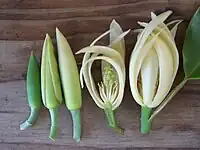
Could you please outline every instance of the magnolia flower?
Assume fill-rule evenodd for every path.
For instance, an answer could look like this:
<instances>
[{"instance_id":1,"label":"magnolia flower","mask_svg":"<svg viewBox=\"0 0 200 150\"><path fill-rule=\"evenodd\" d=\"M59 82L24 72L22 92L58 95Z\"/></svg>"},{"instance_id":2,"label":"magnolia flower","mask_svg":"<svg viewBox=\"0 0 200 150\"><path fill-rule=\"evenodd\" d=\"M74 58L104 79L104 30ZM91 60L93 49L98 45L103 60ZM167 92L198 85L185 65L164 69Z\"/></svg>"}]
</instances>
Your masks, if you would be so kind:
<instances>
[{"instance_id":1,"label":"magnolia flower","mask_svg":"<svg viewBox=\"0 0 200 150\"><path fill-rule=\"evenodd\" d=\"M125 66L124 62L125 54L125 45L123 37L130 31L123 32L121 28L117 22L114 19L110 25L110 30L106 32L93 41L89 46L84 48L80 50L77 54L81 53L85 53L84 56L80 73L80 80L83 88L83 78L88 90L92 98L97 105L99 107L104 110L108 120L110 127L115 128L118 132L122 133L122 129L118 127L114 117L113 111L121 104L123 97L124 93L125 81ZM92 65L95 60L101 60L102 82L98 83L99 90L97 90L93 77L91 73L91 69ZM105 46L95 45L97 41L98 41L102 38L109 33L110 35L110 42L109 46Z\"/></svg>"},{"instance_id":2,"label":"magnolia flower","mask_svg":"<svg viewBox=\"0 0 200 150\"><path fill-rule=\"evenodd\" d=\"M150 14L152 19L149 23L139 22L139 24L145 28L143 29L135 30L139 32L136 44L133 51L130 59L129 74L130 85L132 94L136 102L144 108L146 108L142 110L142 117L145 113L145 115L148 122L151 112L151 108L155 108L161 104L170 90L174 81L178 69L179 63L179 56L177 48L174 39L178 25L182 20L177 20L173 21L166 25L164 22L173 11L167 11L157 16L153 13ZM169 31L168 25L173 24L176 23L174 27Z\"/></svg>"}]
</instances>

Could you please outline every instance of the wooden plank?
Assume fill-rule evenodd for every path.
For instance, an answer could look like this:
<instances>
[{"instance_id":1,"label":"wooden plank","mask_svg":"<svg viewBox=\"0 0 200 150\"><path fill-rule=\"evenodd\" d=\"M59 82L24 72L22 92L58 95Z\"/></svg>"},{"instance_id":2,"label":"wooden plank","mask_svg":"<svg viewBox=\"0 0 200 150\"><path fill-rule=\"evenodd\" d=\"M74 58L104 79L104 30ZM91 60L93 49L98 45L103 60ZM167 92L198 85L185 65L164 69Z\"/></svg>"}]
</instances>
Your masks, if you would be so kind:
<instances>
[{"instance_id":1,"label":"wooden plank","mask_svg":"<svg viewBox=\"0 0 200 150\"><path fill-rule=\"evenodd\" d=\"M32 50L36 51L37 55L40 54L42 43L41 41L34 41L36 42L28 41L24 42L6 41L0 41L1 48L0 55L0 81L4 81L12 79L12 80L19 79L24 79L27 68L28 61L30 53L31 49Z\"/></svg>"},{"instance_id":2,"label":"wooden plank","mask_svg":"<svg viewBox=\"0 0 200 150\"><path fill-rule=\"evenodd\" d=\"M85 89L83 93L84 101L82 112L83 128L83 136L82 140L78 146L83 147L112 148L119 148L136 147L140 148L151 147L160 148L158 147L169 148L200 148L199 137L200 139L200 121L198 117L200 114L200 105L199 101L200 95L199 96L200 91L199 86L200 82L190 82L161 113L154 121L152 132L148 135L141 135L139 132L139 116L140 112L138 107L133 100L127 87L124 101L120 107L116 110L116 117L120 125L125 128L125 135L123 136L119 135L107 126L107 122L104 114L94 103ZM24 143L41 144L64 145L70 146L77 145L72 139L71 123L71 119L69 114L64 105L62 106L60 112L60 126L58 133L57 139L54 143L48 138L49 128L49 116L47 110L43 109L37 122L34 127L24 131L19 131L19 124L27 117L29 109L26 103L26 98L25 83L22 79L21 81L16 81L0 83L0 138L0 142L4 143Z\"/></svg>"},{"instance_id":3,"label":"wooden plank","mask_svg":"<svg viewBox=\"0 0 200 150\"><path fill-rule=\"evenodd\" d=\"M29 143L23 144L6 144L2 143L4 144L0 144L0 147L4 149L1 150L31 150L29 149L38 150L62 150L66 149L75 150L184 150L182 149L160 148L127 148L123 149L119 148L103 148L105 149L90 147L81 147L61 146L48 145L40 144L33 144ZM197 149L190 149L193 150L199 150Z\"/></svg>"},{"instance_id":4,"label":"wooden plank","mask_svg":"<svg viewBox=\"0 0 200 150\"><path fill-rule=\"evenodd\" d=\"M134 3L127 5L112 6L97 8L87 8L64 10L66 9L47 9L39 10L41 9L33 10L20 10L16 9L10 10L6 10L2 9L0 12L0 25L0 40L40 40L44 39L45 34L48 33L54 37L55 35L55 27L59 27L63 31L66 36L72 36L77 34L86 33L101 33L108 29L108 26L112 19L116 19L120 23L124 30L129 29L129 28L134 29L138 26L136 24L138 20L143 20L143 21L148 19L151 11L157 11L161 9L163 5L169 6L175 12L173 16L176 18L187 20L190 19L197 7L190 3L186 4L183 3L183 7L178 7L178 3L172 4L164 3L145 3L145 2L139 5ZM177 7L181 9L173 8Z\"/></svg>"},{"instance_id":5,"label":"wooden plank","mask_svg":"<svg viewBox=\"0 0 200 150\"><path fill-rule=\"evenodd\" d=\"M60 126L56 142L53 142L48 139L49 125L49 116L46 109L42 109L41 114L35 126L29 130L23 131L19 131L19 125L27 116L29 109L26 103L26 93L24 80L18 81L11 81L25 78L29 54L31 50L36 51L37 57L40 58L43 39L47 31L53 37L55 37L55 26L59 27L66 36L69 41L74 53L81 48L87 45L97 36L108 29L108 25L112 19L116 19L120 23L124 30L129 28L133 29L137 28L136 22L139 20L148 20L150 15L150 11L159 12L169 8L175 12L173 18L181 18L185 20L177 37L177 44L180 51L183 42L185 29L189 20L200 3L200 0L147 0L109 0L78 0L75 2L71 0L8 0L0 0L0 16L0 48L0 83L0 113L0 146L9 149L48 149L57 150L67 148L72 149L98 149L103 148L122 149L134 147L150 150L163 148L162 150L170 148L195 148L200 149L200 127L199 118L195 117L200 115L199 90L199 86L200 82L190 82L184 89L163 111L154 121L153 130L149 135L141 135L138 130L139 128L139 118L140 110L133 100L127 87L123 105L115 111L120 124L126 129L124 136L119 136L112 130L108 128L104 113L97 107L91 99L86 90L83 92L84 98L84 106L82 110L83 122L83 138L79 145L72 140L71 121L70 115L63 105L61 108ZM128 67L128 62L135 40L135 34L131 32L126 38L127 47L126 64ZM75 56L79 64L82 56ZM100 44L106 44L105 39Z\"/></svg>"},{"instance_id":6,"label":"wooden plank","mask_svg":"<svg viewBox=\"0 0 200 150\"><path fill-rule=\"evenodd\" d=\"M0 4L1 8L66 8L83 7L94 6L111 5L115 5L120 3L121 2L127 4L125 3L129 3L132 1L128 0L121 1L119 0L110 1L98 0L88 0L86 1L82 0L78 0L77 4L70 0L56 0L58 1L50 0L37 0L33 1L29 0L17 0L14 2L11 0L1 0ZM134 0L133 2L137 2L138 1Z\"/></svg>"},{"instance_id":7,"label":"wooden plank","mask_svg":"<svg viewBox=\"0 0 200 150\"><path fill-rule=\"evenodd\" d=\"M2 143L4 144L0 144L1 149L4 150L62 150L66 149L75 150L94 150L96 149L91 148L86 148L80 147L82 148L67 146L56 146L52 145L36 144L27 143L25 144L6 144ZM97 149L96 150L100 150L101 149Z\"/></svg>"},{"instance_id":8,"label":"wooden plank","mask_svg":"<svg viewBox=\"0 0 200 150\"><path fill-rule=\"evenodd\" d=\"M76 4L74 1L70 0L56 0L58 1L50 0L33 0L35 1L27 0L14 0L16 1L8 0L1 0L0 3L1 8L12 8L10 9L18 8L22 9L31 8L68 8L87 7L91 7L102 6L111 5L130 4L136 4L141 3L145 4L146 3L153 2L157 4L161 3L165 4L165 3L169 4L173 3L190 4L195 4L199 1L197 0L193 0L189 1L185 0L158 0L160 1L154 0L149 1L143 0L114 0L110 1L102 0L78 0L78 2Z\"/></svg>"},{"instance_id":9,"label":"wooden plank","mask_svg":"<svg viewBox=\"0 0 200 150\"><path fill-rule=\"evenodd\" d=\"M40 61L41 54L43 42L43 40L29 41L12 41L0 40L0 48L1 46L0 55L0 82L5 82L5 81L21 79L25 79L27 68L29 57L31 51L35 51L39 61ZM102 33L94 33L92 34L79 34L72 36L68 36L67 39L69 42L74 53L81 49L82 48L89 45L95 38L101 34ZM126 53L127 56L126 63L128 66L128 57L129 57L132 50L132 42L135 38L135 34L131 33L125 38L130 40L126 41L127 46ZM74 55L79 65L82 61L82 54L78 55ZM108 44L107 40L109 39L105 38L98 43L101 44L107 45ZM56 44L55 47L56 49Z\"/></svg>"},{"instance_id":10,"label":"wooden plank","mask_svg":"<svg viewBox=\"0 0 200 150\"><path fill-rule=\"evenodd\" d=\"M178 7L180 2L179 0L171 1L162 0L158 2L154 0L144 1L127 0L125 1L120 0L107 2L103 0L99 1L92 1L86 0L84 4L82 0L79 0L78 6L75 8L75 4L70 0L61 1L57 2L44 0L40 1L32 1L28 0L22 1L16 1L12 3L8 0L3 0L0 2L0 6L7 9L0 9L0 48L1 46L0 55L0 82L4 81L20 79L24 79L26 73L28 58L31 50L35 50L40 59L40 55L42 46L42 41L46 33L49 33L52 38L55 37L55 28L57 25L67 38L72 48L74 53L85 46L87 46L96 37L108 29L109 24L114 17L119 22L124 30L129 28L133 29L137 28L136 22L139 20L148 20L150 15L150 11L157 11L161 8L168 7L175 11L174 17L183 18L186 20L181 26L181 32L178 33L177 42L180 52L181 50L181 46L183 42L185 30L187 26L187 21L191 16L195 10L199 1L182 1L181 4L182 7ZM126 59L126 63L128 67L130 54L134 45L136 34L132 32L126 37L127 48ZM76 55L77 62L80 63L82 56L80 55ZM100 44L108 44L104 39ZM69 9L65 9L64 6L73 7ZM103 2L106 6L102 6ZM56 7L50 7L50 5L54 6ZM98 7L92 7L94 5ZM14 19L16 20L9 20Z\"/></svg>"},{"instance_id":11,"label":"wooden plank","mask_svg":"<svg viewBox=\"0 0 200 150\"><path fill-rule=\"evenodd\" d=\"M191 13L198 7L193 4L195 3L189 3L186 1L182 3L181 2L182 7L178 7L180 4L177 0L169 2L164 1L162 0L158 2L159 1L155 1L152 0L148 1L144 1L136 2L132 1L131 3L123 3L124 1L120 2L115 5L107 5L91 7L92 6L77 7L77 6L73 8L68 6L68 8L62 7L64 8L46 8L40 9L37 7L33 9L27 7L24 9L10 8L12 9L0 9L0 19L5 20L3 19L10 20L52 20L65 19L81 17L85 17L89 18L90 17L109 16L114 16L112 17L118 16L131 15L143 17L149 16L149 11L153 11L162 10L159 8L163 8L163 5L166 6L171 9L176 13L180 14L183 16L187 17L192 15ZM196 5L200 4L199 3L198 1ZM140 10L139 12L138 14L138 10ZM109 1L112 2L114 1ZM58 4L60 3L55 3Z\"/></svg>"},{"instance_id":12,"label":"wooden plank","mask_svg":"<svg viewBox=\"0 0 200 150\"><path fill-rule=\"evenodd\" d=\"M95 18L97 17L83 18L64 19L54 20L48 20L50 21L42 20L35 21L33 20L22 20L18 21L8 20L9 21L4 20L0 20L0 40L43 40L47 32L50 36L55 37L55 28L57 27L67 36L72 36L78 34L82 34L86 33L89 34L98 33L102 33L106 31L109 27L109 25L114 17L110 16L112 17L101 17ZM128 16L121 18L117 17L115 18L119 20L119 22L123 22L124 24L129 25L129 28L135 25L136 24L136 20L134 20L130 19L133 18ZM132 20L134 24L127 24ZM128 26L127 26L123 29L127 29Z\"/></svg>"},{"instance_id":13,"label":"wooden plank","mask_svg":"<svg viewBox=\"0 0 200 150\"><path fill-rule=\"evenodd\" d=\"M41 54L43 42L42 40L32 41L1 41L0 39L0 48L1 46L0 55L0 82L4 82L10 80L24 79L26 75L27 68L29 57L31 51L35 51L39 61L40 61ZM74 36L68 37L67 38L71 46L74 53L80 49L84 47L89 45L94 39L96 37L100 34L97 33L93 33L95 34L78 34ZM78 64L80 64L82 60L82 55L75 55ZM105 43L105 40L102 41ZM55 47L56 49L56 44Z\"/></svg>"}]
</instances>

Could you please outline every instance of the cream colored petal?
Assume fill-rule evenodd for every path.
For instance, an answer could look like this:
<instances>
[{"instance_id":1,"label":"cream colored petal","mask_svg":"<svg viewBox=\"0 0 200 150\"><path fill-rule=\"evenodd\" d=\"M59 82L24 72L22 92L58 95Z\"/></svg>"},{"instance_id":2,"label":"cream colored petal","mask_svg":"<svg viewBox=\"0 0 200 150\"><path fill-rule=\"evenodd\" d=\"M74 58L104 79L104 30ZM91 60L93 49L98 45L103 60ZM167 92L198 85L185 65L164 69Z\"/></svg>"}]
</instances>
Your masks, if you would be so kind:
<instances>
[{"instance_id":1,"label":"cream colored petal","mask_svg":"<svg viewBox=\"0 0 200 150\"><path fill-rule=\"evenodd\" d=\"M157 92L151 105L148 106L151 107L156 107L163 101L165 97L168 93L172 85L173 81L172 79L173 79L174 70L173 63L173 57L171 52L165 42L159 38L157 38L155 45L154 44L158 56L159 64L159 83L158 87Z\"/></svg>"},{"instance_id":2,"label":"cream colored petal","mask_svg":"<svg viewBox=\"0 0 200 150\"><path fill-rule=\"evenodd\" d=\"M157 35L150 39L149 40L143 47L140 51L133 51L131 55L129 67L129 80L131 91L132 94L135 100L139 105L144 106L143 100L138 90L137 82L138 80L138 76L144 59L155 42L157 37L160 34L157 34Z\"/></svg>"},{"instance_id":3,"label":"cream colored petal","mask_svg":"<svg viewBox=\"0 0 200 150\"><path fill-rule=\"evenodd\" d=\"M152 48L149 52L147 56L145 58L142 64L141 69L141 73L142 89L143 99L143 103L147 106L153 102L151 101L155 98L154 97L156 86L157 81L158 77L158 70L159 66L158 57L156 53L155 49Z\"/></svg>"},{"instance_id":4,"label":"cream colored petal","mask_svg":"<svg viewBox=\"0 0 200 150\"><path fill-rule=\"evenodd\" d=\"M107 35L112 31L110 30L109 30L105 32L94 40L90 45L91 46L95 45L98 41Z\"/></svg>"},{"instance_id":5,"label":"cream colored petal","mask_svg":"<svg viewBox=\"0 0 200 150\"><path fill-rule=\"evenodd\" d=\"M115 41L119 35L121 35L123 33L122 29L118 23L114 20L113 19L110 25L110 30L112 30L110 33L110 43L114 43L112 42Z\"/></svg>"},{"instance_id":6,"label":"cream colored petal","mask_svg":"<svg viewBox=\"0 0 200 150\"><path fill-rule=\"evenodd\" d=\"M143 46L149 36L152 32L157 26L165 21L169 16L172 12L173 11L169 11L165 12L157 16L156 18L149 22L148 26L146 26L142 33L141 34L141 35L136 44L133 51L140 51L140 50Z\"/></svg>"},{"instance_id":7,"label":"cream colored petal","mask_svg":"<svg viewBox=\"0 0 200 150\"><path fill-rule=\"evenodd\" d=\"M104 105L96 89L97 88L94 88L95 85L93 84L95 84L92 77L91 72L91 68L92 64L90 64L90 67L88 63L90 63L89 59L90 61L90 58L89 53L88 53L86 54L85 55L83 61L83 62L80 72L80 77L83 76L85 81L85 83L90 94L93 99L99 108L100 107L102 110L104 107ZM81 79L81 82L83 82L83 79Z\"/></svg>"},{"instance_id":8,"label":"cream colored petal","mask_svg":"<svg viewBox=\"0 0 200 150\"><path fill-rule=\"evenodd\" d=\"M151 12L151 18L154 19L157 17L155 13L153 12Z\"/></svg>"},{"instance_id":9,"label":"cream colored petal","mask_svg":"<svg viewBox=\"0 0 200 150\"><path fill-rule=\"evenodd\" d=\"M140 26L144 27L147 27L148 23L139 21L137 22Z\"/></svg>"},{"instance_id":10,"label":"cream colored petal","mask_svg":"<svg viewBox=\"0 0 200 150\"><path fill-rule=\"evenodd\" d=\"M117 97L115 101L112 105L114 107L111 109L115 110L121 103L123 98L124 92L124 85L125 85L123 77L124 75L119 64L112 59L108 57L102 56L98 56L94 58L90 58L92 59L88 60L89 63L89 61L98 60L102 60L106 61L112 65L114 67L118 74L119 84L120 82L119 87L119 92Z\"/></svg>"},{"instance_id":11,"label":"cream colored petal","mask_svg":"<svg viewBox=\"0 0 200 150\"><path fill-rule=\"evenodd\" d=\"M169 49L170 50L173 57L173 63L174 61L173 66L174 70L173 79L173 81L175 77L178 69L179 63L179 55L178 50L176 46L176 44L172 36L169 35L164 32L160 32L160 33L159 37L163 39L163 42L164 40L167 45L168 45Z\"/></svg>"},{"instance_id":12,"label":"cream colored petal","mask_svg":"<svg viewBox=\"0 0 200 150\"><path fill-rule=\"evenodd\" d=\"M121 56L118 52L111 48L104 46L98 46L97 45L90 47L86 47L78 51L76 54L85 53L85 52L94 53L102 54L107 57L111 58L115 60L117 60L121 67L123 67L124 62L123 61L122 57Z\"/></svg>"},{"instance_id":13,"label":"cream colored petal","mask_svg":"<svg viewBox=\"0 0 200 150\"><path fill-rule=\"evenodd\" d=\"M171 33L173 37L174 38L175 38L178 27L178 25L184 20L180 20L180 21L176 23L174 27L171 29Z\"/></svg>"}]
</instances>

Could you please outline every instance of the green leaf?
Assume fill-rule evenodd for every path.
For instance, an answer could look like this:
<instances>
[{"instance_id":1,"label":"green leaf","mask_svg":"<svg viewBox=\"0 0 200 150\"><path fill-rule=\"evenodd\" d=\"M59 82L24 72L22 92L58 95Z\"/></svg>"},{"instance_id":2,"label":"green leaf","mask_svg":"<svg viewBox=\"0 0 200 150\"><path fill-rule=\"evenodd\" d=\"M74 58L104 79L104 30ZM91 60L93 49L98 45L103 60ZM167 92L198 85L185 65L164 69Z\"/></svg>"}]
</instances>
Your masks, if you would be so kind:
<instances>
[{"instance_id":1,"label":"green leaf","mask_svg":"<svg viewBox=\"0 0 200 150\"><path fill-rule=\"evenodd\" d=\"M183 61L184 71L187 79L200 79L200 8L198 8L196 12L192 18L188 27L187 32L186 30L186 35L183 47Z\"/></svg>"}]
</instances>

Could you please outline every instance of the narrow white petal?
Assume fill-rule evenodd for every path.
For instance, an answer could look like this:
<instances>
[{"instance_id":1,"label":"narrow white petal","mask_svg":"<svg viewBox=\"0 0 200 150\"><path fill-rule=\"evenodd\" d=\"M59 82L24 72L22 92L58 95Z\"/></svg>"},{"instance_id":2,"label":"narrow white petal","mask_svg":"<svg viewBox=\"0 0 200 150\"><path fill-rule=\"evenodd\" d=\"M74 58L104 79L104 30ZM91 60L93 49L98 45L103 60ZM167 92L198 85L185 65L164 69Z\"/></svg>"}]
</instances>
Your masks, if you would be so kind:
<instances>
[{"instance_id":1,"label":"narrow white petal","mask_svg":"<svg viewBox=\"0 0 200 150\"><path fill-rule=\"evenodd\" d=\"M137 23L143 27L146 27L148 24L149 23L138 21Z\"/></svg>"},{"instance_id":2,"label":"narrow white petal","mask_svg":"<svg viewBox=\"0 0 200 150\"><path fill-rule=\"evenodd\" d=\"M121 34L114 40L109 44L112 45L116 43L121 41L122 39L123 41L122 45L123 43L124 45L124 39L123 39L130 31L130 29L126 31ZM124 51L124 48L123 49Z\"/></svg>"},{"instance_id":3,"label":"narrow white petal","mask_svg":"<svg viewBox=\"0 0 200 150\"><path fill-rule=\"evenodd\" d=\"M114 67L118 74L119 84L119 91L116 99L112 105L114 107L111 109L115 110L121 103L123 98L124 92L125 83L123 78L124 74L124 73L121 68L119 64L112 59L108 57L103 56L99 56L94 58L93 58L89 60L88 61L88 62L85 63L87 63L90 61L98 60L102 60L106 61L112 65Z\"/></svg>"},{"instance_id":4,"label":"narrow white petal","mask_svg":"<svg viewBox=\"0 0 200 150\"><path fill-rule=\"evenodd\" d=\"M183 20L174 20L170 22L165 25L169 26L173 24L175 24Z\"/></svg>"},{"instance_id":5,"label":"narrow white petal","mask_svg":"<svg viewBox=\"0 0 200 150\"><path fill-rule=\"evenodd\" d=\"M149 22L148 26L146 26L142 33L141 34L141 35L136 44L133 51L140 51L140 50L143 46L147 39L151 33L157 26L165 21L169 16L172 12L173 11L169 11L165 12L157 16L156 18Z\"/></svg>"},{"instance_id":6,"label":"narrow white petal","mask_svg":"<svg viewBox=\"0 0 200 150\"><path fill-rule=\"evenodd\" d=\"M169 30L167 29L169 33L170 34L166 34L166 32L162 32L161 30L163 29L158 28L160 33L160 35L159 35L168 46L171 53L173 57L173 63L174 61L173 66L174 70L173 79L173 81L175 77L178 69L179 63L179 55L178 50L176 46L176 44Z\"/></svg>"},{"instance_id":7,"label":"narrow white petal","mask_svg":"<svg viewBox=\"0 0 200 150\"><path fill-rule=\"evenodd\" d=\"M123 32L119 24L114 20L113 20L110 25L110 30L112 30L112 32L110 32L110 43L114 43L112 42L115 41L119 35L121 35Z\"/></svg>"},{"instance_id":8,"label":"narrow white petal","mask_svg":"<svg viewBox=\"0 0 200 150\"><path fill-rule=\"evenodd\" d=\"M139 73L144 59L149 51L152 47L154 43L155 42L158 35L156 36L155 36L148 41L143 47L140 51L136 51L138 50L132 52L130 60L129 69L129 80L131 91L132 94L135 100L139 105L144 106L143 100L138 90L137 82Z\"/></svg>"},{"instance_id":9,"label":"narrow white petal","mask_svg":"<svg viewBox=\"0 0 200 150\"><path fill-rule=\"evenodd\" d=\"M143 101L146 106L148 106L152 101L154 97L156 86L157 81L158 77L158 68L159 66L158 61L158 57L155 50L153 49L151 49L148 54L145 58L142 65L141 70L142 89L143 97Z\"/></svg>"},{"instance_id":10,"label":"narrow white petal","mask_svg":"<svg viewBox=\"0 0 200 150\"><path fill-rule=\"evenodd\" d=\"M151 12L151 18L154 19L157 17L155 13L153 12Z\"/></svg>"},{"instance_id":11,"label":"narrow white petal","mask_svg":"<svg viewBox=\"0 0 200 150\"><path fill-rule=\"evenodd\" d=\"M118 62L122 68L124 65L123 66L124 62L120 54L118 54L120 53L111 48L104 46L99 46L95 45L95 46L86 47L78 51L76 54L84 53L88 52L90 53L94 53L103 54L103 55L118 61Z\"/></svg>"},{"instance_id":12,"label":"narrow white petal","mask_svg":"<svg viewBox=\"0 0 200 150\"><path fill-rule=\"evenodd\" d=\"M105 32L94 40L90 45L91 46L95 45L98 41L107 35L112 31L110 30L109 30Z\"/></svg>"},{"instance_id":13,"label":"narrow white petal","mask_svg":"<svg viewBox=\"0 0 200 150\"><path fill-rule=\"evenodd\" d=\"M141 33L144 29L137 29L133 30L133 32L137 33Z\"/></svg>"},{"instance_id":14,"label":"narrow white petal","mask_svg":"<svg viewBox=\"0 0 200 150\"><path fill-rule=\"evenodd\" d=\"M157 40L154 46L155 46L156 51L158 56L159 64L159 83L158 87L157 92L152 103L149 107L157 107L164 99L168 93L172 85L173 81L172 79L173 79L174 70L173 57L171 52L169 48L163 40L159 38L157 38Z\"/></svg>"},{"instance_id":15,"label":"narrow white petal","mask_svg":"<svg viewBox=\"0 0 200 150\"><path fill-rule=\"evenodd\" d=\"M181 19L180 21L176 23L174 27L171 29L171 33L173 37L174 38L175 38L178 27L178 26L182 21Z\"/></svg>"},{"instance_id":16,"label":"narrow white petal","mask_svg":"<svg viewBox=\"0 0 200 150\"><path fill-rule=\"evenodd\" d=\"M98 107L100 107L102 110L104 107L104 105L102 101L99 96L98 92L92 88L94 85L94 81L90 78L92 78L90 74L89 76L91 70L90 70L89 66L87 62L88 62L90 57L90 53L86 53L84 56L82 66L80 72L80 77L84 76L82 77L84 77L85 83L90 94L93 100L94 100ZM84 81L82 80L81 80L82 82ZM90 65L92 65L91 63Z\"/></svg>"}]
</instances>

